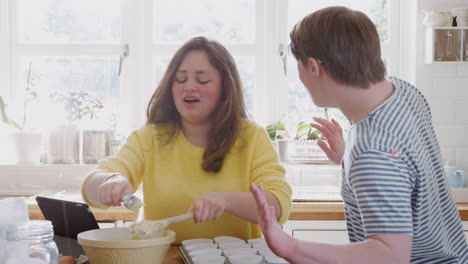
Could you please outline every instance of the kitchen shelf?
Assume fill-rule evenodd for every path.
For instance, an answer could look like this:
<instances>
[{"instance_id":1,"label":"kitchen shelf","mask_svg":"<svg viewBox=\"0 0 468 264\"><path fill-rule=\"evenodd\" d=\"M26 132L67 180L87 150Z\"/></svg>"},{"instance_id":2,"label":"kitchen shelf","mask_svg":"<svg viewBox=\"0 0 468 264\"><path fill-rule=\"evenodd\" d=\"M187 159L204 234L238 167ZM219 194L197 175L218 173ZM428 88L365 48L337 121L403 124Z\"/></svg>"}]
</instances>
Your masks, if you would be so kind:
<instances>
[{"instance_id":1,"label":"kitchen shelf","mask_svg":"<svg viewBox=\"0 0 468 264\"><path fill-rule=\"evenodd\" d=\"M432 28L427 28L426 31L425 64L468 64L468 27L434 27Z\"/></svg>"}]
</instances>

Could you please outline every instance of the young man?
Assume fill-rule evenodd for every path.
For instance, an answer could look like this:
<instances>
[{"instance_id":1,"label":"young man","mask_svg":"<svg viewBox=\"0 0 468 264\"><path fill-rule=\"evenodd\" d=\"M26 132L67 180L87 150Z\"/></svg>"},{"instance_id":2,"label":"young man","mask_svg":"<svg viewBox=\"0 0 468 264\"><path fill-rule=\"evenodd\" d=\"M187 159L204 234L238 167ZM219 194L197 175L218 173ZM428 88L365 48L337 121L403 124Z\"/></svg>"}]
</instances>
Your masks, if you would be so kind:
<instances>
[{"instance_id":1,"label":"young man","mask_svg":"<svg viewBox=\"0 0 468 264\"><path fill-rule=\"evenodd\" d=\"M291 50L298 62L299 75L315 104L320 107L339 108L352 124L344 153L340 146L341 129L337 124L318 119L315 125L327 139L328 145L322 142L321 146L332 161L341 161L342 171L342 193L349 236L351 245L336 245L299 241L285 234L276 222L273 207L267 205L262 186L250 185L261 213L258 221L272 251L293 263L439 263L468 263L468 249L459 215L444 174L439 145L432 125L430 109L426 99L413 85L396 78L385 79L386 70L381 58L379 37L374 25L364 13L341 7L329 7L309 15L296 25L291 33Z\"/></svg>"}]
</instances>

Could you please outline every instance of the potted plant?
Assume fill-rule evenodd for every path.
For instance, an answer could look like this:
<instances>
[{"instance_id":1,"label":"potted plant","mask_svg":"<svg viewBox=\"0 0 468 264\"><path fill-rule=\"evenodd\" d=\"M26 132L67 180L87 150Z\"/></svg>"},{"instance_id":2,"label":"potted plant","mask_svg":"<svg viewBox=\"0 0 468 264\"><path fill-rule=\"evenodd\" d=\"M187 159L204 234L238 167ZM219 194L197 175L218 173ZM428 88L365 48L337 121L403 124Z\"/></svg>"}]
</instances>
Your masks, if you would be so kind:
<instances>
[{"instance_id":1,"label":"potted plant","mask_svg":"<svg viewBox=\"0 0 468 264\"><path fill-rule=\"evenodd\" d=\"M313 128L309 123L305 123L304 121L301 121L298 125L295 140L316 140L323 139L323 137L322 133L318 130Z\"/></svg>"},{"instance_id":2,"label":"potted plant","mask_svg":"<svg viewBox=\"0 0 468 264\"><path fill-rule=\"evenodd\" d=\"M34 85L32 81L31 72L31 62L29 68L27 85L23 101L23 113L21 122L15 121L7 115L6 108L7 106L3 98L0 95L0 109L1 119L4 123L13 128L13 132L10 134L12 139L13 146L16 154L16 164L36 164L40 162L41 138L41 133L30 129L26 125L28 117L27 118L29 104L39 98L38 93L32 89Z\"/></svg>"},{"instance_id":3,"label":"potted plant","mask_svg":"<svg viewBox=\"0 0 468 264\"><path fill-rule=\"evenodd\" d=\"M302 121L298 124L296 133L295 140L289 144L288 149L288 159L292 161L305 162L322 162L328 160L326 155L320 148L317 143L317 140L324 139L322 133L318 130L314 128L308 123Z\"/></svg>"},{"instance_id":4,"label":"potted plant","mask_svg":"<svg viewBox=\"0 0 468 264\"><path fill-rule=\"evenodd\" d=\"M290 136L289 135L286 128L281 119L274 124L271 124L265 127L270 139L273 141L284 139L286 139Z\"/></svg>"},{"instance_id":5,"label":"potted plant","mask_svg":"<svg viewBox=\"0 0 468 264\"><path fill-rule=\"evenodd\" d=\"M52 101L61 106L64 115L60 124L53 129L50 134L49 147L49 163L70 164L79 164L81 160L80 157L79 145L80 141L80 130L77 124L77 122L86 118L90 120L95 119L97 114L103 106L99 99L89 93L82 91L68 91L64 92L55 92L51 94Z\"/></svg>"},{"instance_id":6,"label":"potted plant","mask_svg":"<svg viewBox=\"0 0 468 264\"><path fill-rule=\"evenodd\" d=\"M289 134L283 122L284 117L282 119L273 124L266 126L266 130L270 139L272 142L274 147L278 154L280 162L281 161L286 161L287 159L287 143L289 136Z\"/></svg>"}]
</instances>

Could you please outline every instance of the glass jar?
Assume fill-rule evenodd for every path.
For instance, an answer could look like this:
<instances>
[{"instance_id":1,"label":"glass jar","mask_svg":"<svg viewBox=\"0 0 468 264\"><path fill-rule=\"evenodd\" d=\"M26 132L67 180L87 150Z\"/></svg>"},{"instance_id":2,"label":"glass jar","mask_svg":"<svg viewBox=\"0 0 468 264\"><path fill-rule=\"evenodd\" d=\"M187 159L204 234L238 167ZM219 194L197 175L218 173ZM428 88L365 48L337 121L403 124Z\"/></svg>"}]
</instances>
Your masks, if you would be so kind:
<instances>
[{"instance_id":1,"label":"glass jar","mask_svg":"<svg viewBox=\"0 0 468 264\"><path fill-rule=\"evenodd\" d=\"M6 258L7 260L14 259L21 261L29 259L31 264L34 260L34 263L59 264L59 255L57 246L53 239L54 234L53 231L53 227L50 221L44 220L33 220L26 222L8 226L5 234L7 246Z\"/></svg>"}]
</instances>

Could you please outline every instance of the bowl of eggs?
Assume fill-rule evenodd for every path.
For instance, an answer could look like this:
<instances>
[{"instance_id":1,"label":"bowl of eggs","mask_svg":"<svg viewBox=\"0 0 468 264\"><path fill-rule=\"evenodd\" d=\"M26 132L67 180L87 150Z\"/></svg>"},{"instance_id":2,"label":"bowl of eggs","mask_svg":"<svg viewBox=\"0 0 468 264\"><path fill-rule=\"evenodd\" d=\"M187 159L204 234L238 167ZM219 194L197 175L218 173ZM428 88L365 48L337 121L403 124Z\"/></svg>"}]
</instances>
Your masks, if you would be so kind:
<instances>
[{"instance_id":1,"label":"bowl of eggs","mask_svg":"<svg viewBox=\"0 0 468 264\"><path fill-rule=\"evenodd\" d=\"M132 233L125 227L119 228L110 228L89 230L78 234L78 242L82 247L91 264L92 263L109 264L142 263L162 264L171 244L175 239L175 232L166 229L162 235L141 237Z\"/></svg>"}]
</instances>

